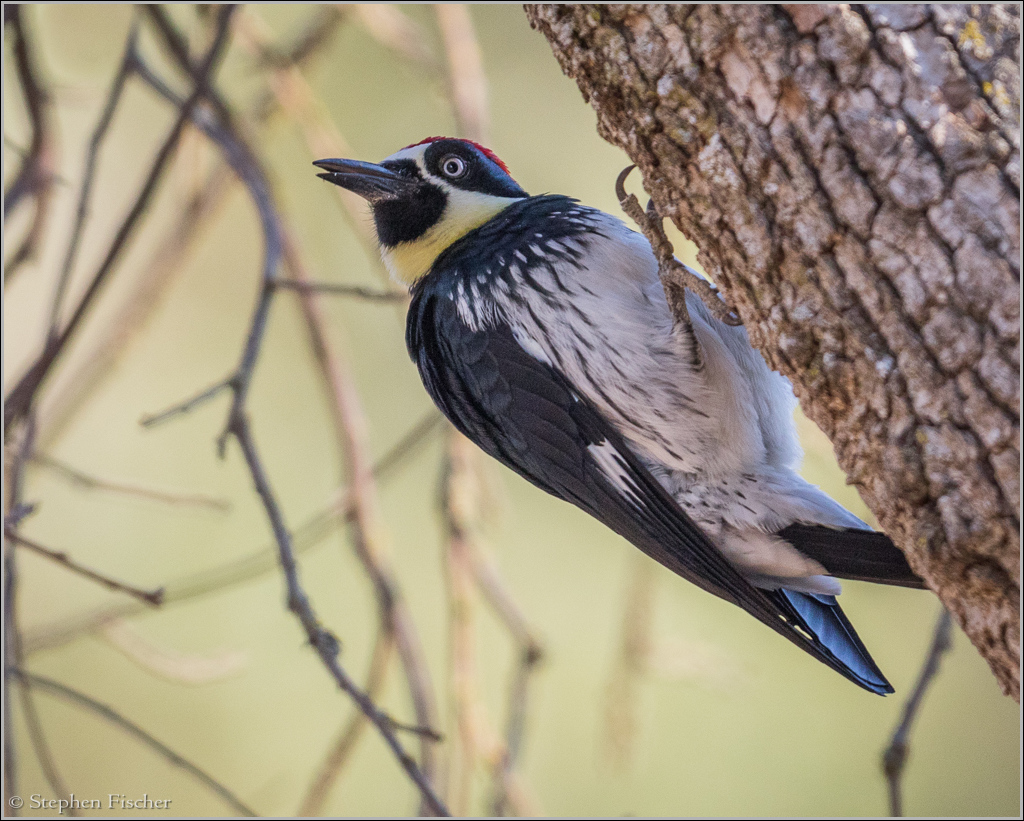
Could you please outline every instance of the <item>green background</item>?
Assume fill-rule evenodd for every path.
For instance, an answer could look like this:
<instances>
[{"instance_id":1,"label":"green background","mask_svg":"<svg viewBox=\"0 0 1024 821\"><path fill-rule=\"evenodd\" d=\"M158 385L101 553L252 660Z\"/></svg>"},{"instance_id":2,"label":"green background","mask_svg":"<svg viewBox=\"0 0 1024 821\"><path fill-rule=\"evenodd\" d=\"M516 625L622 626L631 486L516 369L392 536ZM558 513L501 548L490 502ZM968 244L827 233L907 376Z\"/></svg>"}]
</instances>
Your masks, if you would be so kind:
<instances>
[{"instance_id":1,"label":"green background","mask_svg":"<svg viewBox=\"0 0 1024 821\"><path fill-rule=\"evenodd\" d=\"M845 582L844 608L898 693L884 699L863 692L741 612L656 568L651 664L635 688L636 731L625 760L610 753L606 715L629 581L647 559L598 523L489 461L485 471L491 512L485 545L547 652L533 683L521 772L543 813L551 815L878 815L887 812L879 759L929 644L939 602L929 593ZM225 421L226 396L155 430L140 429L139 419L223 378L236 365L258 286L262 242L252 203L237 185L168 289L154 317L126 345L123 357L46 452L96 476L229 499L227 513L83 489L38 466L31 468L25 497L40 504L22 533L147 589L243 557L268 542L270 532L235 443L221 462L213 445ZM248 583L131 618L129 628L184 668L198 660L224 665L226 675L194 686L155 676L97 632L31 653L27 666L111 705L211 773L264 815L293 815L321 757L354 707L335 688L284 605L281 575L274 570ZM629 160L595 133L595 117L517 5L472 7L488 76L493 148L530 193L559 192L615 214L614 177ZM77 195L87 137L117 65L132 11L126 6L28 7L26 18L56 99L63 156L51 231L38 259L6 286L4 304L4 385L8 389L38 350ZM905 782L906 814L945 816L1019 814L1019 711L959 631L914 729ZM328 503L341 475L324 398L294 296L277 297L250 401L255 433L287 520L293 527ZM305 74L358 159L376 160L426 136L456 131L443 88L347 20ZM436 434L381 491L381 507L396 571L427 652L446 734L452 735L447 592L437 503L442 441ZM41 693L36 697L61 770L77 798L103 798L110 793L171 799L175 815L231 814L226 804L142 745L93 715ZM332 343L350 355L368 417L374 454L381 454L424 416L431 405L405 352L400 308L324 297ZM317 179L298 125L279 116L253 140L318 280L381 286L379 266L356 241L331 188ZM134 82L104 148L91 217L71 294L79 294L133 196L172 118L169 108ZM365 673L377 618L373 595L341 529L301 558L302 579L321 617L343 643L342 663L360 681ZM53 396L100 334L214 152L194 137L184 147L146 224L49 390ZM21 550L20 621L28 639L122 598ZM334 815L403 815L415 811L415 792L375 733L369 731L325 808ZM477 606L476 632L481 703L500 732L515 646L485 606ZM806 476L862 517L870 515L838 469L825 436L801 417ZM5 179L9 181L29 132L7 45L4 59ZM242 109L265 84L264 76L244 50L233 45L217 77L227 96ZM250 8L286 43L313 9L291 3ZM49 794L18 717L20 795ZM396 717L412 718L399 670L393 668L383 705ZM442 54L430 6L403 7ZM488 778L481 768L471 812L487 814ZM164 75L178 81L148 34L143 48ZM185 30L197 30L193 10L179 6L174 17ZM7 225L7 255L25 222L21 213Z\"/></svg>"}]
</instances>

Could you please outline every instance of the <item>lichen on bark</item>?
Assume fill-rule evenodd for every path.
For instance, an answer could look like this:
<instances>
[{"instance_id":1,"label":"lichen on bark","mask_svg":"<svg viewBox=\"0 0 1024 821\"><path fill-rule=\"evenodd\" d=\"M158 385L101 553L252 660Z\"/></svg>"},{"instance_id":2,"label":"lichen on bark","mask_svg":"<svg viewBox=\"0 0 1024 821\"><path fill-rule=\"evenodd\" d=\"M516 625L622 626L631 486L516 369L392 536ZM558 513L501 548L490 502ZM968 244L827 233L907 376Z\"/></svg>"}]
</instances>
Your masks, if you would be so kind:
<instances>
[{"instance_id":1,"label":"lichen on bark","mask_svg":"<svg viewBox=\"0 0 1024 821\"><path fill-rule=\"evenodd\" d=\"M599 132L636 162L657 208L697 244L702 261L770 364L791 379L804 410L831 438L840 464L889 534L985 657L1004 691L1019 702L1019 462L1020 283L1019 8L1015 5L964 6L726 5L612 5L526 5L530 23L547 37L558 60L597 112Z\"/></svg>"}]
</instances>

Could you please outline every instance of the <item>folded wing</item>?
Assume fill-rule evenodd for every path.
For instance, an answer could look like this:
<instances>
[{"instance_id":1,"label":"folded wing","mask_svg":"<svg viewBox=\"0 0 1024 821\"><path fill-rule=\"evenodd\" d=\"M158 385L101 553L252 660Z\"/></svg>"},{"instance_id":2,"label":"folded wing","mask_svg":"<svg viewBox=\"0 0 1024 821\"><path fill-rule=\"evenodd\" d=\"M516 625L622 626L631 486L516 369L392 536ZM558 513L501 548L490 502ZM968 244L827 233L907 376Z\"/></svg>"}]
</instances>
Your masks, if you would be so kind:
<instances>
[{"instance_id":1,"label":"folded wing","mask_svg":"<svg viewBox=\"0 0 1024 821\"><path fill-rule=\"evenodd\" d=\"M499 322L482 330L469 327L447 295L420 291L411 306L407 342L430 395L455 426L482 449L537 486L587 511L669 569L709 592L739 606L835 670L866 689L878 693L893 691L864 650L866 662L844 650L833 652L823 639L838 637L841 644L849 644L848 634L863 649L835 602L807 604L753 587L729 562L637 458L614 427L559 372L522 348L509 326Z\"/></svg>"}]
</instances>

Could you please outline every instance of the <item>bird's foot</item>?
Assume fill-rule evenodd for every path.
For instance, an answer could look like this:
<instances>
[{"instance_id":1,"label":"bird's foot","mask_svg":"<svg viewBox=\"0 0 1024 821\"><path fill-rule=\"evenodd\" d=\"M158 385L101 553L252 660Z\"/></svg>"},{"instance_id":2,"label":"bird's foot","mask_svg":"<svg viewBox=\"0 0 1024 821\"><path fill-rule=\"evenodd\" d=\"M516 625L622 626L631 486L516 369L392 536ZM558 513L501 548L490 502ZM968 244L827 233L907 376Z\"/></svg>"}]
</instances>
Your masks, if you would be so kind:
<instances>
[{"instance_id":1,"label":"bird's foot","mask_svg":"<svg viewBox=\"0 0 1024 821\"><path fill-rule=\"evenodd\" d=\"M620 205L625 213L636 223L651 246L659 263L659 275L665 287L668 300L674 315L681 322L689 324L684 289L688 289L697 295L712 314L723 323L734 326L743 324L738 314L723 300L715 286L692 271L675 258L674 249L664 230L663 219L651 200L645 212L635 195L626 193L624 186L625 180L636 165L630 165L619 174L615 188Z\"/></svg>"}]
</instances>

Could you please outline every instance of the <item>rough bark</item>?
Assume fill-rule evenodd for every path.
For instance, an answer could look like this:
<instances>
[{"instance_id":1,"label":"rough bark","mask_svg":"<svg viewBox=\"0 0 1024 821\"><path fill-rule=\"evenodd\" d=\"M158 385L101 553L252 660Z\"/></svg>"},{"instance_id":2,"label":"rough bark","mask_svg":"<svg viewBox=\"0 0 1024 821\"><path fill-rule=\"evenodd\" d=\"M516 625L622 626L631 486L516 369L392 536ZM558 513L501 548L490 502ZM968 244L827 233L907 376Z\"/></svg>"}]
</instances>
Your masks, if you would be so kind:
<instances>
[{"instance_id":1,"label":"rough bark","mask_svg":"<svg viewBox=\"0 0 1024 821\"><path fill-rule=\"evenodd\" d=\"M530 23L547 37L559 62L597 112L599 132L638 164L654 203L700 248L700 257L770 364L791 379L804 410L831 438L840 464L914 568L943 601L991 667L1003 690L1019 702L1019 9L1015 6L829 6L527 5Z\"/></svg>"}]
</instances>

